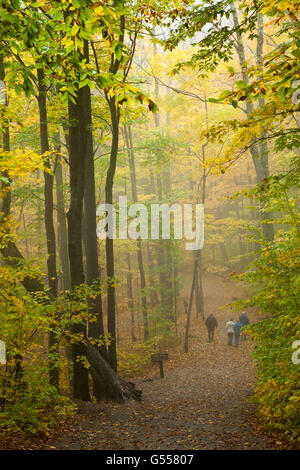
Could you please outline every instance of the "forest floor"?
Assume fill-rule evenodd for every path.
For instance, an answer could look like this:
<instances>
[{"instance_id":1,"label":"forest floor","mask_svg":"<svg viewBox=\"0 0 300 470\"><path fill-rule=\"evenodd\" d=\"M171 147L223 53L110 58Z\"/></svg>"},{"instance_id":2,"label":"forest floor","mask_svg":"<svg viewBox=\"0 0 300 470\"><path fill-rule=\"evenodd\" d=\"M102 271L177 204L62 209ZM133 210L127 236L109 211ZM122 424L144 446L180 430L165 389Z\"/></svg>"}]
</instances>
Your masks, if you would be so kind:
<instances>
[{"instance_id":1,"label":"forest floor","mask_svg":"<svg viewBox=\"0 0 300 470\"><path fill-rule=\"evenodd\" d=\"M265 435L255 413L257 408L248 401L256 382L255 368L251 353L255 345L248 340L242 342L238 348L228 346L225 329L225 324L232 315L236 319L240 313L232 314L228 308L219 309L235 297L242 298L243 290L231 280L222 279L218 276L206 276L204 287L207 314L214 312L219 323L214 342L208 344L207 331L202 320L193 317L191 327L190 351L184 355L182 343L177 350L169 350L169 360L165 362L165 378L160 380L158 369L155 365L151 366L144 377L132 379L143 392L143 400L139 402L128 402L124 404L116 404L109 402L94 404L78 403L78 415L59 434L42 445L42 449L83 449L114 450L129 449L171 450L232 449L281 449L285 447L282 442L274 442ZM259 315L253 311L249 313L251 322L258 321Z\"/></svg>"}]
</instances>

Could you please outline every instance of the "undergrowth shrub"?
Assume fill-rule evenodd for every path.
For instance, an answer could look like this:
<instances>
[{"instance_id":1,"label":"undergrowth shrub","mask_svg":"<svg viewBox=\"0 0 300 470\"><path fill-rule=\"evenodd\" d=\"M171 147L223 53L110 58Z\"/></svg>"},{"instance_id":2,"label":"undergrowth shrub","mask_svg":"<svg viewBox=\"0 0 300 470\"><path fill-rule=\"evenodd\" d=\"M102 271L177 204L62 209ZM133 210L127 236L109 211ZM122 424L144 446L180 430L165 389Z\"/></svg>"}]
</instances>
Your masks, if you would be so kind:
<instances>
[{"instance_id":1,"label":"undergrowth shrub","mask_svg":"<svg viewBox=\"0 0 300 470\"><path fill-rule=\"evenodd\" d=\"M151 363L151 355L155 353L157 350L158 345L161 340L161 337L156 336L143 343L133 343L129 345L120 346L118 350L118 370L120 375L129 377L136 376L140 376L145 374L145 372Z\"/></svg>"},{"instance_id":2,"label":"undergrowth shrub","mask_svg":"<svg viewBox=\"0 0 300 470\"><path fill-rule=\"evenodd\" d=\"M243 307L252 306L259 307L262 313L267 313L269 317L249 327L248 331L256 342L256 348L254 354L258 367L258 380L253 399L258 405L258 411L270 433L279 431L290 441L300 443L300 364L292 360L294 342L300 340L299 296L300 286L300 216L298 200L300 184L300 157L295 157L292 161L288 171L268 178L267 184L261 183L248 192L248 196L254 198L257 206L270 214L277 215L269 218L268 223L280 225L271 243L265 239L257 237L257 233L254 229L254 240L259 246L258 256L249 266L246 272L237 275L238 279L244 280L255 288L255 292L249 300L242 302Z\"/></svg>"},{"instance_id":3,"label":"undergrowth shrub","mask_svg":"<svg viewBox=\"0 0 300 470\"><path fill-rule=\"evenodd\" d=\"M65 325L61 326L56 316L60 307L56 301L50 301L47 292L27 293L20 282L24 276L34 276L35 274L30 266L24 264L17 267L1 266L0 279L1 284L0 299L0 339L5 344L6 354L6 363L0 365L0 434L21 433L31 435L48 434L52 428L56 427L74 413L75 407L68 398L60 394L57 389L49 384L49 366L63 368L66 361L64 356L53 351L49 352L47 343L49 331L57 333L58 344L63 341Z\"/></svg>"}]
</instances>

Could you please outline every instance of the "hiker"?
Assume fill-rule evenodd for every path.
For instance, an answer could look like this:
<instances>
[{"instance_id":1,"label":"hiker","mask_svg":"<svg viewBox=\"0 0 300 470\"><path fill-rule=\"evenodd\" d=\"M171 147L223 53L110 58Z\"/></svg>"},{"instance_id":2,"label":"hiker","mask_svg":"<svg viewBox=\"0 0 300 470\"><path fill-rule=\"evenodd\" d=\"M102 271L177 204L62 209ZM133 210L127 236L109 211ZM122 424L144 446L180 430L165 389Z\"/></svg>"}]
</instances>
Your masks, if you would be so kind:
<instances>
[{"instance_id":1,"label":"hiker","mask_svg":"<svg viewBox=\"0 0 300 470\"><path fill-rule=\"evenodd\" d=\"M207 326L208 332L208 339L210 343L214 338L214 331L216 327L217 329L217 321L212 312L207 318L205 324Z\"/></svg>"},{"instance_id":2,"label":"hiker","mask_svg":"<svg viewBox=\"0 0 300 470\"><path fill-rule=\"evenodd\" d=\"M249 324L250 322L246 314L246 312L242 312L241 316L240 316L239 320L243 327ZM246 336L243 332L242 330L241 339L242 340L246 340Z\"/></svg>"},{"instance_id":3,"label":"hiker","mask_svg":"<svg viewBox=\"0 0 300 470\"><path fill-rule=\"evenodd\" d=\"M226 324L226 328L228 336L228 345L232 346L232 342L234 333L234 326L235 324L232 318Z\"/></svg>"},{"instance_id":4,"label":"hiker","mask_svg":"<svg viewBox=\"0 0 300 470\"><path fill-rule=\"evenodd\" d=\"M234 345L236 348L239 344L241 329L243 325L242 324L238 319L234 324Z\"/></svg>"}]
</instances>

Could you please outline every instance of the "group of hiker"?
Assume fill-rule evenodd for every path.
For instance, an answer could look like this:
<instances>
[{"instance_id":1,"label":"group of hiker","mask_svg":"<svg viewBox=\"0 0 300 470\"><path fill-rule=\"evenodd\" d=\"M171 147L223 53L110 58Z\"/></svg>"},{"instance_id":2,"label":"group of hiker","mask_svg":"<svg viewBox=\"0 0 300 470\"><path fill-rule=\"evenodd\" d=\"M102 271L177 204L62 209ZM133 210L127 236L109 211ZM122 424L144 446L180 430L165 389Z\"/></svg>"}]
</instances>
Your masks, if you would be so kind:
<instances>
[{"instance_id":1,"label":"group of hiker","mask_svg":"<svg viewBox=\"0 0 300 470\"><path fill-rule=\"evenodd\" d=\"M228 345L231 346L234 344L235 348L239 345L240 339L245 341L246 336L242 329L242 328L250 323L246 312L242 312L242 313L238 320L234 321L232 317L226 324L226 328L228 339ZM207 318L205 324L207 328L208 332L208 340L209 342L213 341L214 337L215 330L218 325L217 320L212 312Z\"/></svg>"}]
</instances>

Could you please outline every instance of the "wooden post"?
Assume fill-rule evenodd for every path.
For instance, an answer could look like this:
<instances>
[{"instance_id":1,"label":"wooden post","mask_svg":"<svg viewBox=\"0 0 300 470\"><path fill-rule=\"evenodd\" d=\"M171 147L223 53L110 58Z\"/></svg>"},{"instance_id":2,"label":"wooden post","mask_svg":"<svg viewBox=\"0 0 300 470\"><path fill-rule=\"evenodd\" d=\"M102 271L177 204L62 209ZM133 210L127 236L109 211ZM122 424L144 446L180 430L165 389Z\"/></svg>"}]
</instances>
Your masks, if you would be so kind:
<instances>
[{"instance_id":1,"label":"wooden post","mask_svg":"<svg viewBox=\"0 0 300 470\"><path fill-rule=\"evenodd\" d=\"M159 361L160 373L160 378L164 378L163 363L163 361L161 360Z\"/></svg>"},{"instance_id":2,"label":"wooden post","mask_svg":"<svg viewBox=\"0 0 300 470\"><path fill-rule=\"evenodd\" d=\"M198 267L198 259L196 256L194 263L194 270L192 286L190 295L189 304L185 301L184 302L185 309L187 318L186 320L185 335L184 352L187 353L188 351L188 344L189 334L190 320L192 307L194 291L195 289L196 275Z\"/></svg>"},{"instance_id":3,"label":"wooden post","mask_svg":"<svg viewBox=\"0 0 300 470\"><path fill-rule=\"evenodd\" d=\"M160 352L153 354L151 357L151 359L153 363L157 363L159 364L160 372L160 377L161 379L164 378L163 363L163 361L168 359L168 354L166 353L161 353Z\"/></svg>"}]
</instances>

